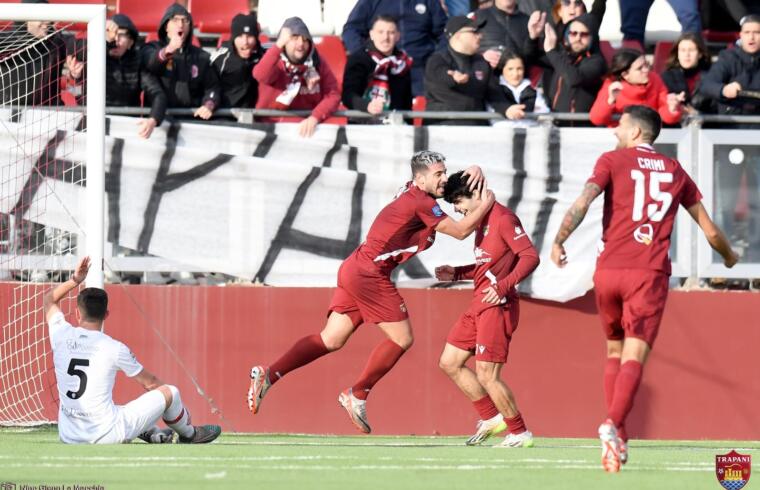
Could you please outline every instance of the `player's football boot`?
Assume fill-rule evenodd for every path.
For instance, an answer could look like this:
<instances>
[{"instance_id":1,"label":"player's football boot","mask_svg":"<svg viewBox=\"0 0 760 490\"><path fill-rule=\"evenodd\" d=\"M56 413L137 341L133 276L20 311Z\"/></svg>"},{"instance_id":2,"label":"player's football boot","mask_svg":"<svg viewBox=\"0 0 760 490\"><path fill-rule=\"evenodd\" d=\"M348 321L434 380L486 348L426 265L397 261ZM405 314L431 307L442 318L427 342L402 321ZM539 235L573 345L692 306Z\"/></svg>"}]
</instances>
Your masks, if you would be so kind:
<instances>
[{"instance_id":1,"label":"player's football boot","mask_svg":"<svg viewBox=\"0 0 760 490\"><path fill-rule=\"evenodd\" d=\"M476 426L476 433L467 440L466 445L470 446L479 445L492 436L504 431L507 429L507 425L500 413L497 416L487 420L479 420Z\"/></svg>"},{"instance_id":2,"label":"player's football boot","mask_svg":"<svg viewBox=\"0 0 760 490\"><path fill-rule=\"evenodd\" d=\"M363 433L369 434L371 430L367 420L366 409L366 400L362 400L355 397L352 392L352 387L340 393L338 400L340 404L347 412L353 424Z\"/></svg>"},{"instance_id":3,"label":"player's football boot","mask_svg":"<svg viewBox=\"0 0 760 490\"><path fill-rule=\"evenodd\" d=\"M620 453L616 428L611 420L608 419L599 426L598 432L601 444L602 453L601 458L602 465L605 471L610 472L620 472L621 461Z\"/></svg>"},{"instance_id":4,"label":"player's football boot","mask_svg":"<svg viewBox=\"0 0 760 490\"><path fill-rule=\"evenodd\" d=\"M260 408L262 400L271 385L269 378L269 369L262 366L255 366L251 369L250 378L251 378L250 385L247 396L247 400L249 409L253 414L256 414Z\"/></svg>"},{"instance_id":5,"label":"player's football boot","mask_svg":"<svg viewBox=\"0 0 760 490\"><path fill-rule=\"evenodd\" d=\"M623 438L618 438L618 444L620 463L624 465L627 463L628 457L628 449L627 442L622 439Z\"/></svg>"},{"instance_id":6,"label":"player's football boot","mask_svg":"<svg viewBox=\"0 0 760 490\"><path fill-rule=\"evenodd\" d=\"M203 425L201 426L194 426L194 432L193 436L185 438L186 437L179 436L178 443L189 444L200 444L209 443L215 440L221 433L221 428L217 425Z\"/></svg>"},{"instance_id":7,"label":"player's football boot","mask_svg":"<svg viewBox=\"0 0 760 490\"><path fill-rule=\"evenodd\" d=\"M498 448L522 448L520 447L528 448L533 447L534 443L533 436L531 432L527 430L519 434L514 434L512 433L508 434L502 442L494 446Z\"/></svg>"},{"instance_id":8,"label":"player's football boot","mask_svg":"<svg viewBox=\"0 0 760 490\"><path fill-rule=\"evenodd\" d=\"M156 428L152 428L138 435L138 438L149 444L157 444L172 443L173 439L174 431L168 428L163 430Z\"/></svg>"}]
</instances>

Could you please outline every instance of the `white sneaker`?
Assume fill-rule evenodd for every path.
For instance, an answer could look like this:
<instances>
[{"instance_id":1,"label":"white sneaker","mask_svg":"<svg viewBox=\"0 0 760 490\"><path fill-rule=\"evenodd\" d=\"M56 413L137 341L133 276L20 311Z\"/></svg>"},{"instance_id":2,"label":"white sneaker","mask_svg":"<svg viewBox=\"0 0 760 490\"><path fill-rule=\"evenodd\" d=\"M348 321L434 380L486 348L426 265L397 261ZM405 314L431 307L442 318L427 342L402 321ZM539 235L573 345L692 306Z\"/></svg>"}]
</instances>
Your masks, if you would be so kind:
<instances>
[{"instance_id":1,"label":"white sneaker","mask_svg":"<svg viewBox=\"0 0 760 490\"><path fill-rule=\"evenodd\" d=\"M251 369L250 378L251 378L250 385L247 396L247 400L249 409L253 414L256 414L260 408L262 400L271 385L269 378L269 369L262 366L255 366Z\"/></svg>"},{"instance_id":2,"label":"white sneaker","mask_svg":"<svg viewBox=\"0 0 760 490\"><path fill-rule=\"evenodd\" d=\"M479 420L476 426L476 433L466 441L466 445L470 446L479 445L490 437L506 430L507 429L507 425L503 418L503 414L499 414L496 416L487 420Z\"/></svg>"},{"instance_id":3,"label":"white sneaker","mask_svg":"<svg viewBox=\"0 0 760 490\"><path fill-rule=\"evenodd\" d=\"M618 437L618 443L620 463L624 465L625 464L627 463L628 459L628 449L627 442L623 441L622 439Z\"/></svg>"},{"instance_id":4,"label":"white sneaker","mask_svg":"<svg viewBox=\"0 0 760 490\"><path fill-rule=\"evenodd\" d=\"M514 448L523 447L528 448L534 446L533 436L531 432L526 430L526 431L519 434L514 434L512 433L508 434L502 442L492 447L507 448Z\"/></svg>"},{"instance_id":5,"label":"white sneaker","mask_svg":"<svg viewBox=\"0 0 760 490\"><path fill-rule=\"evenodd\" d=\"M355 397L352 392L352 387L340 393L338 400L341 405L347 412L353 424L363 433L369 434L371 430L367 420L366 409L366 400L362 400Z\"/></svg>"},{"instance_id":6,"label":"white sneaker","mask_svg":"<svg viewBox=\"0 0 760 490\"><path fill-rule=\"evenodd\" d=\"M601 444L602 451L601 462L604 470L608 472L619 472L621 464L620 452L616 428L609 418L599 426L598 432Z\"/></svg>"}]
</instances>

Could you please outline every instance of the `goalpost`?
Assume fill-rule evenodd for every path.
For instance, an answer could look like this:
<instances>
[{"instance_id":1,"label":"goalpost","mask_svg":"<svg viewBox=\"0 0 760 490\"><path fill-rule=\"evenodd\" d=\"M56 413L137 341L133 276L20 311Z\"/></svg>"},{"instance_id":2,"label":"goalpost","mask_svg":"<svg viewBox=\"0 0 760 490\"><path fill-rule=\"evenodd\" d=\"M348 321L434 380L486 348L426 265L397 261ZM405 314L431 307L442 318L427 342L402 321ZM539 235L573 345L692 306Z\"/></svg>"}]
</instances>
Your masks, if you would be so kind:
<instances>
[{"instance_id":1,"label":"goalpost","mask_svg":"<svg viewBox=\"0 0 760 490\"><path fill-rule=\"evenodd\" d=\"M57 396L45 320L42 313L42 294L51 284L67 278L80 256L89 255L94 263L87 278L87 286L103 287L104 215L105 179L105 5L0 4L0 425L32 425L55 421L57 417ZM81 69L82 62L85 70L76 84L68 81L67 69ZM68 318L73 313L75 302L70 298L61 305Z\"/></svg>"}]
</instances>

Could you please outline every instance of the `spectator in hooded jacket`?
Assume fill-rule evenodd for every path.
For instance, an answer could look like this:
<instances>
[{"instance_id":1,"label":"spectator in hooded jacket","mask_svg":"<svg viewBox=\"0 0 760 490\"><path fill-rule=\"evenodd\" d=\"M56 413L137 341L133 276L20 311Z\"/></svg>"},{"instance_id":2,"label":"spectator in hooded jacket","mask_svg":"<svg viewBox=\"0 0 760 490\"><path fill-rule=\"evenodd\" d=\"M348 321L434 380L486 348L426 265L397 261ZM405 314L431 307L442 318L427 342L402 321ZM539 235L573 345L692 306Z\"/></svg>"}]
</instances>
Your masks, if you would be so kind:
<instances>
[{"instance_id":1,"label":"spectator in hooded jacket","mask_svg":"<svg viewBox=\"0 0 760 490\"><path fill-rule=\"evenodd\" d=\"M536 10L529 16L518 10L518 0L496 0L491 8L478 10L475 14L480 21L485 19L486 23L482 31L482 38L480 51L493 69L504 65L506 53L518 53L528 65L534 64L538 59L540 55L539 39L542 33L546 22L547 14Z\"/></svg>"},{"instance_id":2,"label":"spectator in hooded jacket","mask_svg":"<svg viewBox=\"0 0 760 490\"><path fill-rule=\"evenodd\" d=\"M424 73L427 60L436 49L444 45L443 32L447 19L440 0L358 0L347 20L342 33L342 39L347 50L351 54L364 49L375 18L379 15L386 15L396 19L398 29L401 34L398 47L414 59L412 70L413 95L422 95L424 91Z\"/></svg>"},{"instance_id":3,"label":"spectator in hooded jacket","mask_svg":"<svg viewBox=\"0 0 760 490\"><path fill-rule=\"evenodd\" d=\"M609 75L605 80L590 111L590 120L594 125L613 127L618 124L613 119L613 115L622 113L624 108L630 105L646 105L657 111L665 124L675 124L680 121L682 113L682 103L685 98L685 93L674 94L668 93L667 88L658 75L652 71L650 66L643 53L635 49L627 48L622 48L615 53L612 59Z\"/></svg>"},{"instance_id":4,"label":"spectator in hooded jacket","mask_svg":"<svg viewBox=\"0 0 760 490\"><path fill-rule=\"evenodd\" d=\"M326 62L320 59L316 51L312 37L305 23L297 16L285 20L279 34L275 46L269 48L261 60L255 67L253 73L259 84L259 97L256 108L289 110L307 109L312 110L311 114L300 122L299 133L303 138L312 136L318 124L331 116L337 109L340 102L340 93L337 80ZM269 120L278 121L277 117Z\"/></svg>"},{"instance_id":5,"label":"spectator in hooded jacket","mask_svg":"<svg viewBox=\"0 0 760 490\"><path fill-rule=\"evenodd\" d=\"M258 98L258 82L253 76L253 69L264 55L264 50L261 46L258 39L259 33L256 13L238 14L231 20L231 41L225 42L222 46L212 57L212 63L220 79L222 89L221 94L221 107L254 107Z\"/></svg>"},{"instance_id":6,"label":"spectator in hooded jacket","mask_svg":"<svg viewBox=\"0 0 760 490\"><path fill-rule=\"evenodd\" d=\"M516 53L508 53L505 58L504 66L500 68L499 85L507 101L508 107L505 113L507 121L497 121L494 126L526 127L536 125L538 121L532 120L525 120L525 113L548 113L549 109L542 94L533 87L530 80L525 77L525 65L521 56Z\"/></svg>"},{"instance_id":7,"label":"spectator in hooded jacket","mask_svg":"<svg viewBox=\"0 0 760 490\"><path fill-rule=\"evenodd\" d=\"M589 112L602 84L602 80L607 70L606 62L600 52L594 48L597 41L595 21L590 14L584 14L569 22L560 43L554 28L548 23L545 27L544 44L546 68L543 75L544 89L553 112Z\"/></svg>"},{"instance_id":8,"label":"spectator in hooded jacket","mask_svg":"<svg viewBox=\"0 0 760 490\"><path fill-rule=\"evenodd\" d=\"M377 16L370 31L370 39L363 50L352 53L348 58L343 80L343 103L347 108L364 111L377 116L385 110L410 110L412 106L411 58L403 51L395 47L400 36L395 19L388 16Z\"/></svg>"},{"instance_id":9,"label":"spectator in hooded jacket","mask_svg":"<svg viewBox=\"0 0 760 490\"><path fill-rule=\"evenodd\" d=\"M742 19L741 25L740 38L735 48L721 51L716 61L702 79L700 93L717 102L719 114L738 114L755 115L760 114L760 99L743 95L742 90L760 92L760 16L752 14Z\"/></svg>"},{"instance_id":10,"label":"spectator in hooded jacket","mask_svg":"<svg viewBox=\"0 0 760 490\"><path fill-rule=\"evenodd\" d=\"M685 93L684 111L691 115L700 112L714 113L717 105L697 91L700 81L711 65L710 55L702 38L696 34L688 32L682 34L674 44L671 49L665 65L666 69L662 74L662 79L668 89L669 93Z\"/></svg>"},{"instance_id":11,"label":"spectator in hooded jacket","mask_svg":"<svg viewBox=\"0 0 760 490\"><path fill-rule=\"evenodd\" d=\"M564 37L564 32L570 22L586 14L591 17L586 21L587 26L597 33L602 22L606 9L606 0L594 0L590 12L587 12L586 6L583 0L555 0L551 12L550 18L554 26L555 31L560 38Z\"/></svg>"},{"instance_id":12,"label":"spectator in hooded jacket","mask_svg":"<svg viewBox=\"0 0 760 490\"><path fill-rule=\"evenodd\" d=\"M221 89L218 77L210 62L210 55L200 48L192 45L193 21L189 12L180 4L173 4L167 8L161 20L158 30L159 40L146 44L142 50L146 76L155 78L162 87L167 98L168 108L195 108L194 116L206 120L210 118L220 102Z\"/></svg>"}]
</instances>

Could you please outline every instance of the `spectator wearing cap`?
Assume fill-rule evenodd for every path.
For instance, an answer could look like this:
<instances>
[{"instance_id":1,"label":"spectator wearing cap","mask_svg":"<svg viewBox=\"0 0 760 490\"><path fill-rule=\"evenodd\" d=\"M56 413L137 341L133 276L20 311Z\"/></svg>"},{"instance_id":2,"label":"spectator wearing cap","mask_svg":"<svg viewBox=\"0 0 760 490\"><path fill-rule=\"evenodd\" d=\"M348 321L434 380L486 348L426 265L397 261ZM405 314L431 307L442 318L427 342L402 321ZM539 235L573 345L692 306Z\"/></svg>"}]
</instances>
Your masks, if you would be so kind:
<instances>
[{"instance_id":1,"label":"spectator wearing cap","mask_svg":"<svg viewBox=\"0 0 760 490\"><path fill-rule=\"evenodd\" d=\"M617 121L612 120L615 114L621 114L626 106L633 105L645 105L657 111L665 124L676 124L680 121L682 114L682 103L685 98L685 93L674 94L669 92L657 73L652 71L650 66L643 53L635 49L627 48L621 48L613 56L609 73L598 93L589 115L591 121L594 125L613 127L617 126Z\"/></svg>"},{"instance_id":2,"label":"spectator wearing cap","mask_svg":"<svg viewBox=\"0 0 760 490\"><path fill-rule=\"evenodd\" d=\"M212 63L220 79L222 89L221 94L221 107L254 107L258 98L258 82L253 76L253 69L262 58L264 54L264 50L258 42L259 33L256 13L238 14L231 20L231 41L225 42L222 46L212 57Z\"/></svg>"},{"instance_id":3,"label":"spectator wearing cap","mask_svg":"<svg viewBox=\"0 0 760 490\"><path fill-rule=\"evenodd\" d=\"M446 25L445 34L449 40L447 48L433 54L428 61L425 72L425 86L428 111L485 111L487 103L497 112L505 115L508 105L489 64L478 52L481 36L480 31L487 22L483 19L477 19L464 16L451 17ZM488 121L466 120L427 120L425 124L486 125Z\"/></svg>"},{"instance_id":4,"label":"spectator wearing cap","mask_svg":"<svg viewBox=\"0 0 760 490\"><path fill-rule=\"evenodd\" d=\"M474 14L479 18L487 21L482 32L481 52L492 68L504 65L506 53L517 53L530 65L535 64L541 53L539 42L546 22L547 14L536 10L529 16L518 10L517 0L495 0L494 5L486 9L479 10Z\"/></svg>"},{"instance_id":5,"label":"spectator wearing cap","mask_svg":"<svg viewBox=\"0 0 760 490\"><path fill-rule=\"evenodd\" d=\"M291 17L284 22L275 45L267 50L260 62L254 67L253 74L259 84L259 96L256 108L291 110L307 109L312 111L308 117L302 120L299 126L299 134L304 137L312 136L318 124L331 116L337 109L340 102L340 93L337 80L326 62L320 59L314 47L313 39L305 23L299 17ZM282 121L282 118L270 118L269 120Z\"/></svg>"},{"instance_id":6,"label":"spectator wearing cap","mask_svg":"<svg viewBox=\"0 0 760 490\"><path fill-rule=\"evenodd\" d=\"M167 8L160 22L158 30L159 40L146 44L142 50L142 57L145 69L144 76L155 79L161 86L167 98L168 108L194 108L194 116L205 120L210 118L220 102L221 89L219 79L210 62L210 55L202 49L192 45L193 21L189 12L180 4L173 4Z\"/></svg>"},{"instance_id":7,"label":"spectator wearing cap","mask_svg":"<svg viewBox=\"0 0 760 490\"><path fill-rule=\"evenodd\" d=\"M755 115L760 114L760 99L746 96L742 91L760 91L760 16L752 14L743 18L740 23L741 27L740 38L735 48L724 50L720 52L717 60L703 77L699 91L706 97L717 102L719 114L750 114Z\"/></svg>"},{"instance_id":8,"label":"spectator wearing cap","mask_svg":"<svg viewBox=\"0 0 760 490\"><path fill-rule=\"evenodd\" d=\"M352 53L348 58L344 75L342 101L347 108L364 111L376 116L385 110L410 110L412 106L411 74L412 60L406 53L396 47L400 35L394 18L386 16L377 16L370 32L370 39L363 50Z\"/></svg>"},{"instance_id":9,"label":"spectator wearing cap","mask_svg":"<svg viewBox=\"0 0 760 490\"><path fill-rule=\"evenodd\" d=\"M447 19L440 0L358 0L350 14L343 28L342 39L349 54L362 51L365 47L375 18L380 15L386 15L395 18L400 35L398 46L412 57L414 61L412 69L412 89L415 96L424 94L424 72L427 60L436 49L444 46L443 32Z\"/></svg>"},{"instance_id":10,"label":"spectator wearing cap","mask_svg":"<svg viewBox=\"0 0 760 490\"><path fill-rule=\"evenodd\" d=\"M597 40L594 18L589 14L584 14L569 22L560 43L557 32L550 24L545 25L544 46L545 55L544 62L546 66L543 74L544 90L551 108L555 112L589 112L597 96L607 69L606 63L602 55L595 47Z\"/></svg>"}]
</instances>

